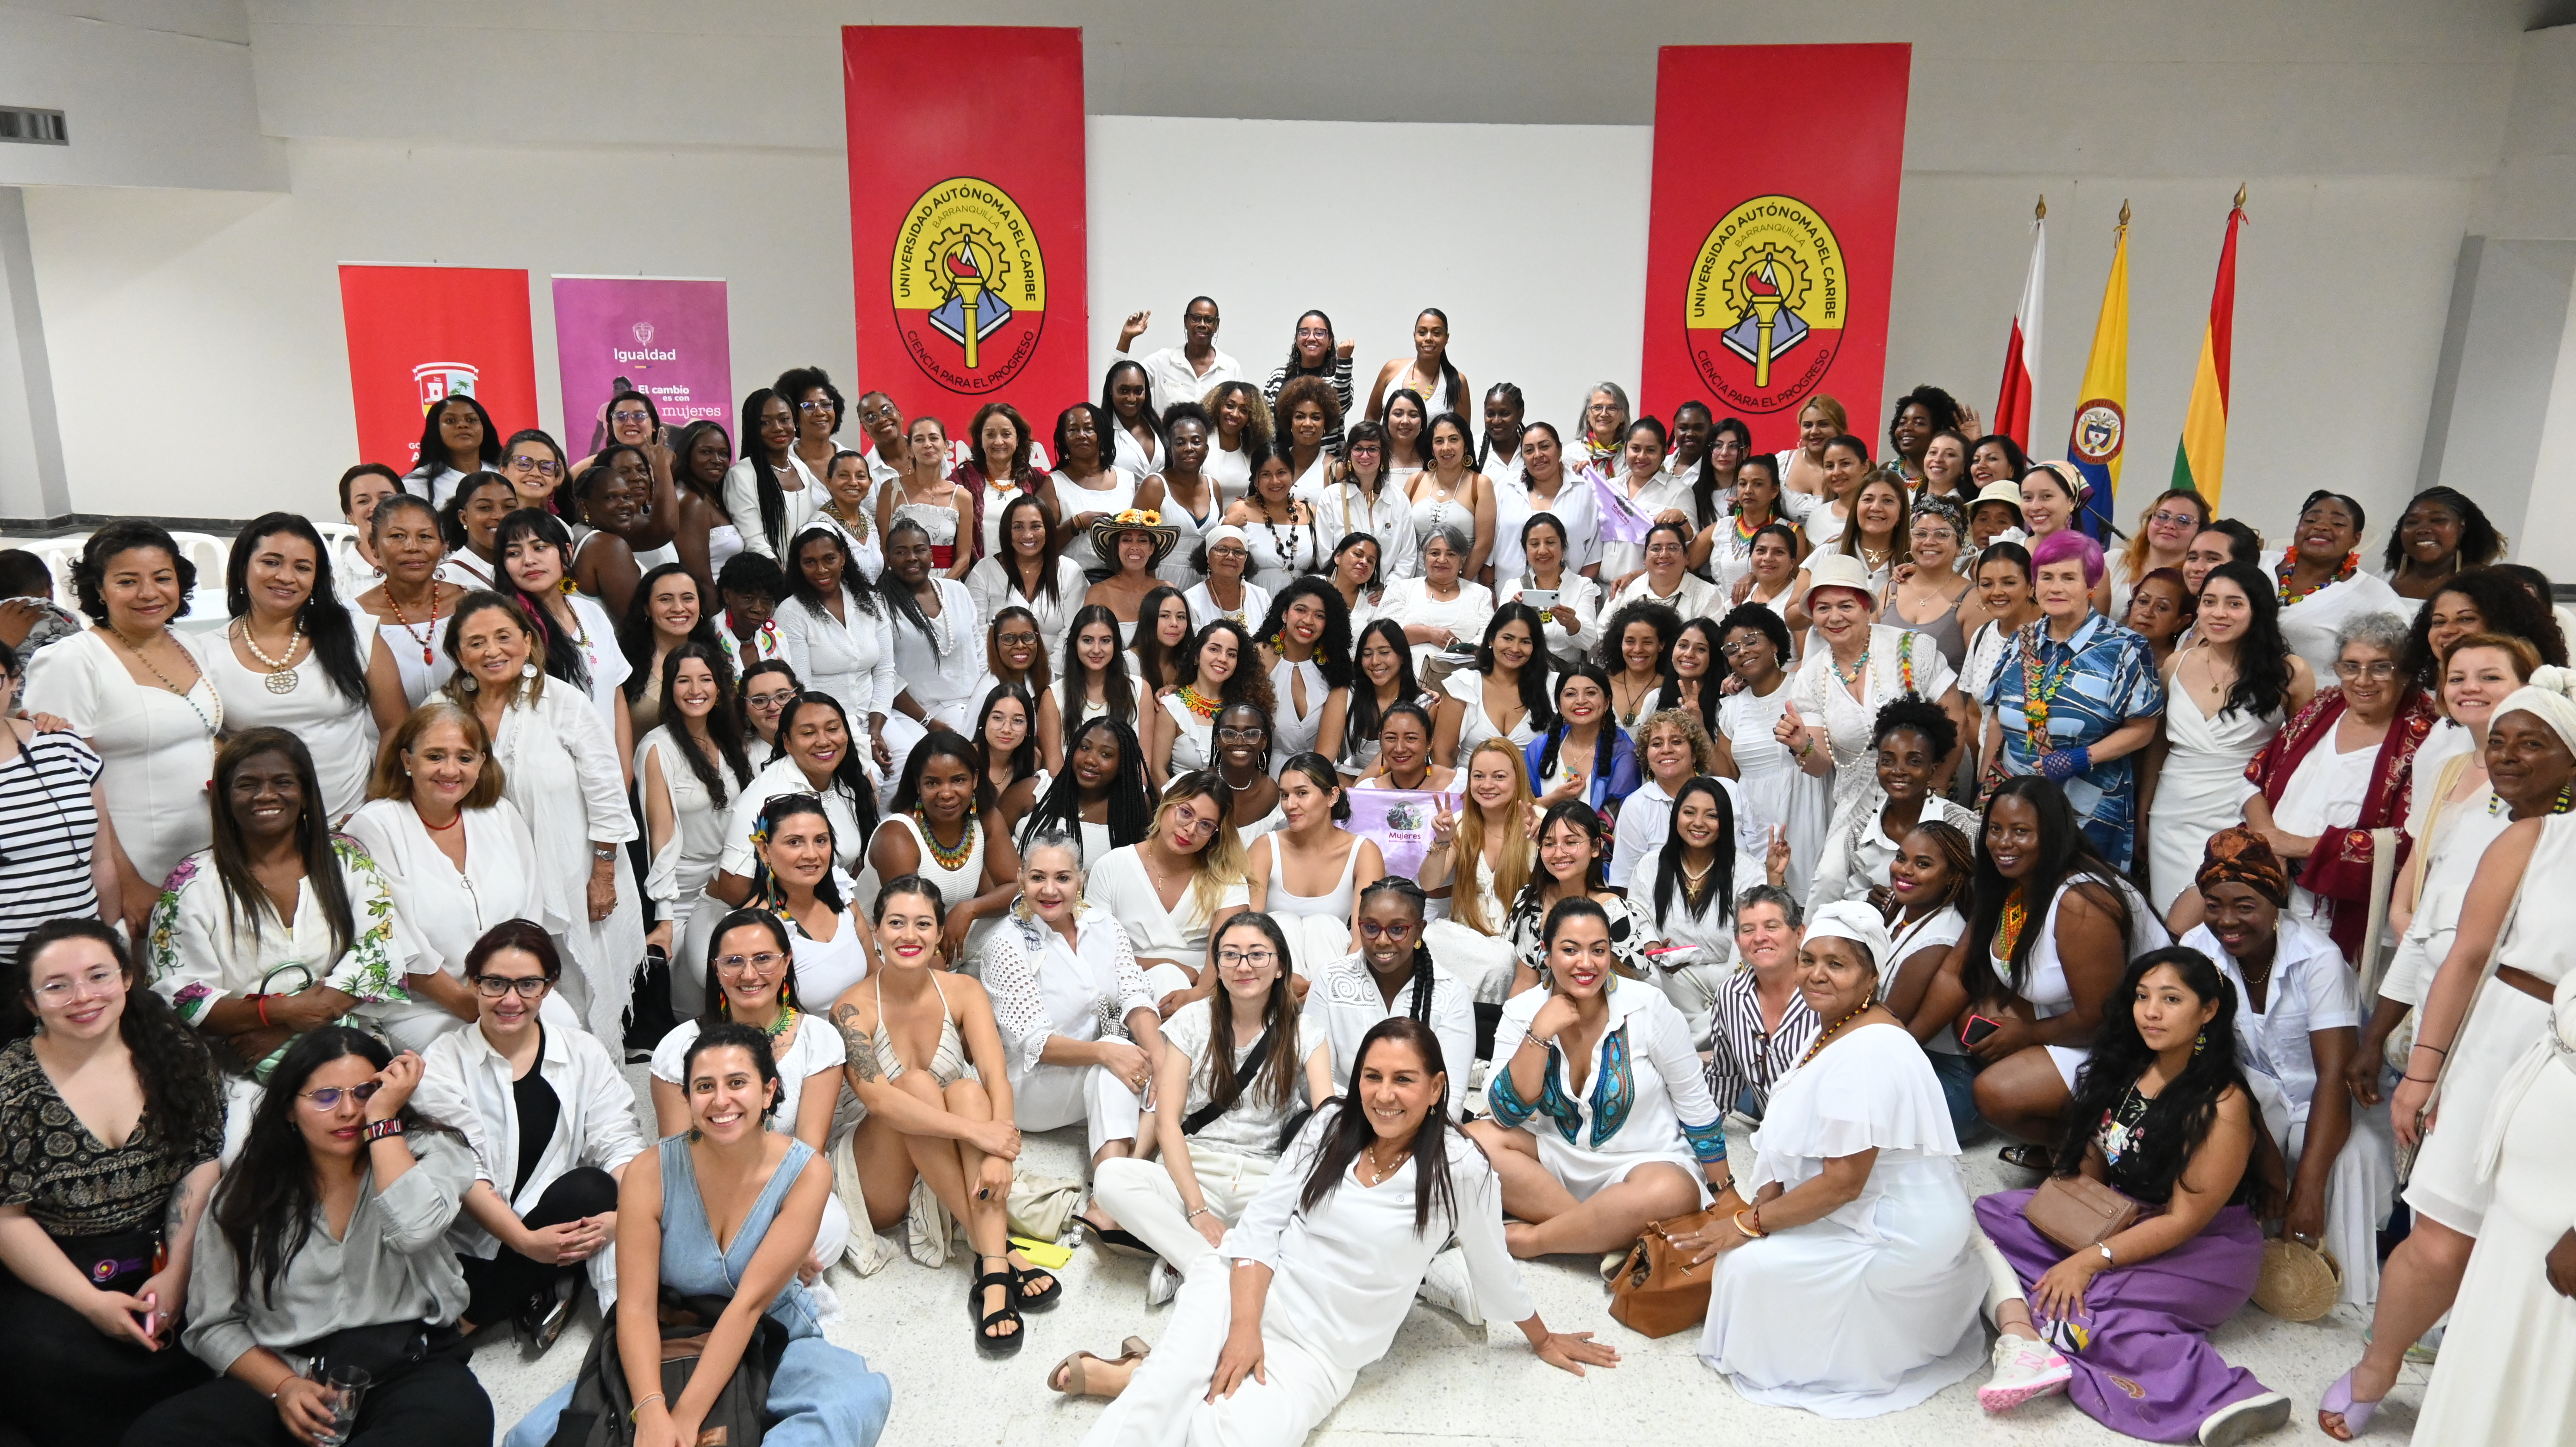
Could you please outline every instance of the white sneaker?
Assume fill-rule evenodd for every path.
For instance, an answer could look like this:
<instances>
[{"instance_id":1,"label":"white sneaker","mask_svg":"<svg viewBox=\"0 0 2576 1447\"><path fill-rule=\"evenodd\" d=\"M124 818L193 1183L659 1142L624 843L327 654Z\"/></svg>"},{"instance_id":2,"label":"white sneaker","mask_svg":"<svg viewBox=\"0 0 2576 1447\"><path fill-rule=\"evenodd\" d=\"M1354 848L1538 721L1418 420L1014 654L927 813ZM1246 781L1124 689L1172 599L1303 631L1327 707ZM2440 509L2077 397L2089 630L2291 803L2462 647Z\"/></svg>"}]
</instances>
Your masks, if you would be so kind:
<instances>
[{"instance_id":1,"label":"white sneaker","mask_svg":"<svg viewBox=\"0 0 2576 1447\"><path fill-rule=\"evenodd\" d=\"M2001 1412L2036 1398L2063 1391L2072 1377L2071 1368L2062 1355L2045 1343L2013 1335L1999 1335L1992 1350L1993 1374L1978 1392L1980 1404L1988 1412Z\"/></svg>"},{"instance_id":2,"label":"white sneaker","mask_svg":"<svg viewBox=\"0 0 2576 1447\"><path fill-rule=\"evenodd\" d=\"M2291 1416L2292 1404L2286 1396L2275 1392L2268 1392L2227 1405L2202 1422L2197 1438L2202 1447L2231 1447L2284 1426Z\"/></svg>"},{"instance_id":3,"label":"white sneaker","mask_svg":"<svg viewBox=\"0 0 2576 1447\"><path fill-rule=\"evenodd\" d=\"M1146 1301L1149 1308L1156 1308L1172 1301L1182 1281L1179 1273L1158 1257L1149 1270Z\"/></svg>"},{"instance_id":4,"label":"white sneaker","mask_svg":"<svg viewBox=\"0 0 2576 1447\"><path fill-rule=\"evenodd\" d=\"M1417 1293L1427 1303L1450 1312L1471 1326L1482 1326L1484 1321L1477 1303L1473 1283L1461 1250L1454 1246L1434 1256Z\"/></svg>"}]
</instances>

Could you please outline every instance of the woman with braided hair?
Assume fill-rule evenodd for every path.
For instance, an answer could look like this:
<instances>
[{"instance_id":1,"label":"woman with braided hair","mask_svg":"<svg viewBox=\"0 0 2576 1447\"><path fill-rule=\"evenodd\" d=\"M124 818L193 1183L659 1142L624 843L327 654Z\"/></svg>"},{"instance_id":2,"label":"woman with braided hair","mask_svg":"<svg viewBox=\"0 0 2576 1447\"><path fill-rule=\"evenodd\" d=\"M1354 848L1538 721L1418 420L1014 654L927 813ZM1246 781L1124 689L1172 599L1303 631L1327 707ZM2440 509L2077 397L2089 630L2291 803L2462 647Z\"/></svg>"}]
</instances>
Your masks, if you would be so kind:
<instances>
[{"instance_id":1,"label":"woman with braided hair","mask_svg":"<svg viewBox=\"0 0 2576 1447\"><path fill-rule=\"evenodd\" d=\"M1359 896L1355 915L1361 948L1315 974L1299 1029L1312 1052L1307 1061L1310 1098L1319 1102L1347 1090L1361 1042L1381 1021L1402 1015L1420 1024L1438 1038L1446 1058L1472 1060L1476 1033L1471 986L1436 964L1424 938L1427 901L1420 886L1410 879L1389 874L1368 885ZM1446 1111L1452 1121L1461 1118L1467 1085L1463 1072L1453 1072L1447 1084Z\"/></svg>"}]
</instances>

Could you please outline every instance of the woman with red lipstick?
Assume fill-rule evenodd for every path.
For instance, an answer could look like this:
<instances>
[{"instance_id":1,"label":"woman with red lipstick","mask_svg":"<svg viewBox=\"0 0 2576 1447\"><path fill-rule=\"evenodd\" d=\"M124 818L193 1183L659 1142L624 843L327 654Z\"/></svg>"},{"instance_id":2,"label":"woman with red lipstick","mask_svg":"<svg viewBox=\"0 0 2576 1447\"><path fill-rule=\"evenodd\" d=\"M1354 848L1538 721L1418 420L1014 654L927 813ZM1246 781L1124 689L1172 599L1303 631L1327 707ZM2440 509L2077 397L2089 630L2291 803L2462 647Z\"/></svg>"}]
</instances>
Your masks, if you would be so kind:
<instances>
[{"instance_id":1,"label":"woman with red lipstick","mask_svg":"<svg viewBox=\"0 0 2576 1447\"><path fill-rule=\"evenodd\" d=\"M1353 632L1349 609L1332 583L1318 576L1294 580L1275 597L1256 631L1261 669L1268 679L1275 699L1272 740L1274 756L1284 771L1285 761L1309 750L1330 749L1348 712L1353 675Z\"/></svg>"}]
</instances>

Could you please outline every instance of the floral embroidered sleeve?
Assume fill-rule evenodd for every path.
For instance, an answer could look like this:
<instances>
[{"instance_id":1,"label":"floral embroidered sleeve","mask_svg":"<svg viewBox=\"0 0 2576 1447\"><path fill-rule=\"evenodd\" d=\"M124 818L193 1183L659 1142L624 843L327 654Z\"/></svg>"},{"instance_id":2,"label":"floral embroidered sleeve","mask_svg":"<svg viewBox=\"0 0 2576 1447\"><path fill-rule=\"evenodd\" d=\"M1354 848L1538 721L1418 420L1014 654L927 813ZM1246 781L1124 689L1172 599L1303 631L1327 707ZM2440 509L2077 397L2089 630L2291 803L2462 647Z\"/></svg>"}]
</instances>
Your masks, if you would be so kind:
<instances>
[{"instance_id":1,"label":"floral embroidered sleeve","mask_svg":"<svg viewBox=\"0 0 2576 1447\"><path fill-rule=\"evenodd\" d=\"M383 872L366 850L347 835L335 835L331 843L340 866L357 934L346 953L335 964L322 982L367 1003L400 1002L410 999L401 982L408 953L397 938L392 897Z\"/></svg>"},{"instance_id":2,"label":"floral embroidered sleeve","mask_svg":"<svg viewBox=\"0 0 2576 1447\"><path fill-rule=\"evenodd\" d=\"M183 1020L192 1025L201 1024L207 1012L230 993L225 985L212 927L221 908L220 890L206 870L208 855L203 851L185 857L169 876L147 924L144 951L154 989L166 997Z\"/></svg>"}]
</instances>

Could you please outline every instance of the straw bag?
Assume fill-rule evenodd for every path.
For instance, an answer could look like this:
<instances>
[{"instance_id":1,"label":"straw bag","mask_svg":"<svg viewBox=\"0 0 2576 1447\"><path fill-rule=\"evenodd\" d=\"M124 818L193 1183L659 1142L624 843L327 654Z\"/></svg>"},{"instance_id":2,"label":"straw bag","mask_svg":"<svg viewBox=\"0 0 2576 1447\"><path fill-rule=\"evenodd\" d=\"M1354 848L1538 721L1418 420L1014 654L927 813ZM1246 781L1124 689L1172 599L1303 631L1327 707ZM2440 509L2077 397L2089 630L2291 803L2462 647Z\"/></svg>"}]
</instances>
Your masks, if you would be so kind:
<instances>
[{"instance_id":1,"label":"straw bag","mask_svg":"<svg viewBox=\"0 0 2576 1447\"><path fill-rule=\"evenodd\" d=\"M2050 1177L2028 1198L2023 1212L2030 1225L2059 1247L2073 1253L2089 1249L2125 1230L2140 1217L2139 1203L2104 1183L2079 1175Z\"/></svg>"},{"instance_id":2,"label":"straw bag","mask_svg":"<svg viewBox=\"0 0 2576 1447\"><path fill-rule=\"evenodd\" d=\"M1695 1266L1671 1238L1707 1231L1717 1219L1714 1210L1704 1210L1668 1221L1650 1222L1609 1284L1611 1318L1647 1337L1670 1336L1700 1323L1707 1315L1716 1257Z\"/></svg>"},{"instance_id":3,"label":"straw bag","mask_svg":"<svg viewBox=\"0 0 2576 1447\"><path fill-rule=\"evenodd\" d=\"M2252 1297L2255 1304L2274 1316L2290 1322L2313 1322L2330 1313L2340 1296L2344 1273L2333 1253L2285 1237L2266 1239L2261 1254L2257 1284Z\"/></svg>"}]
</instances>

